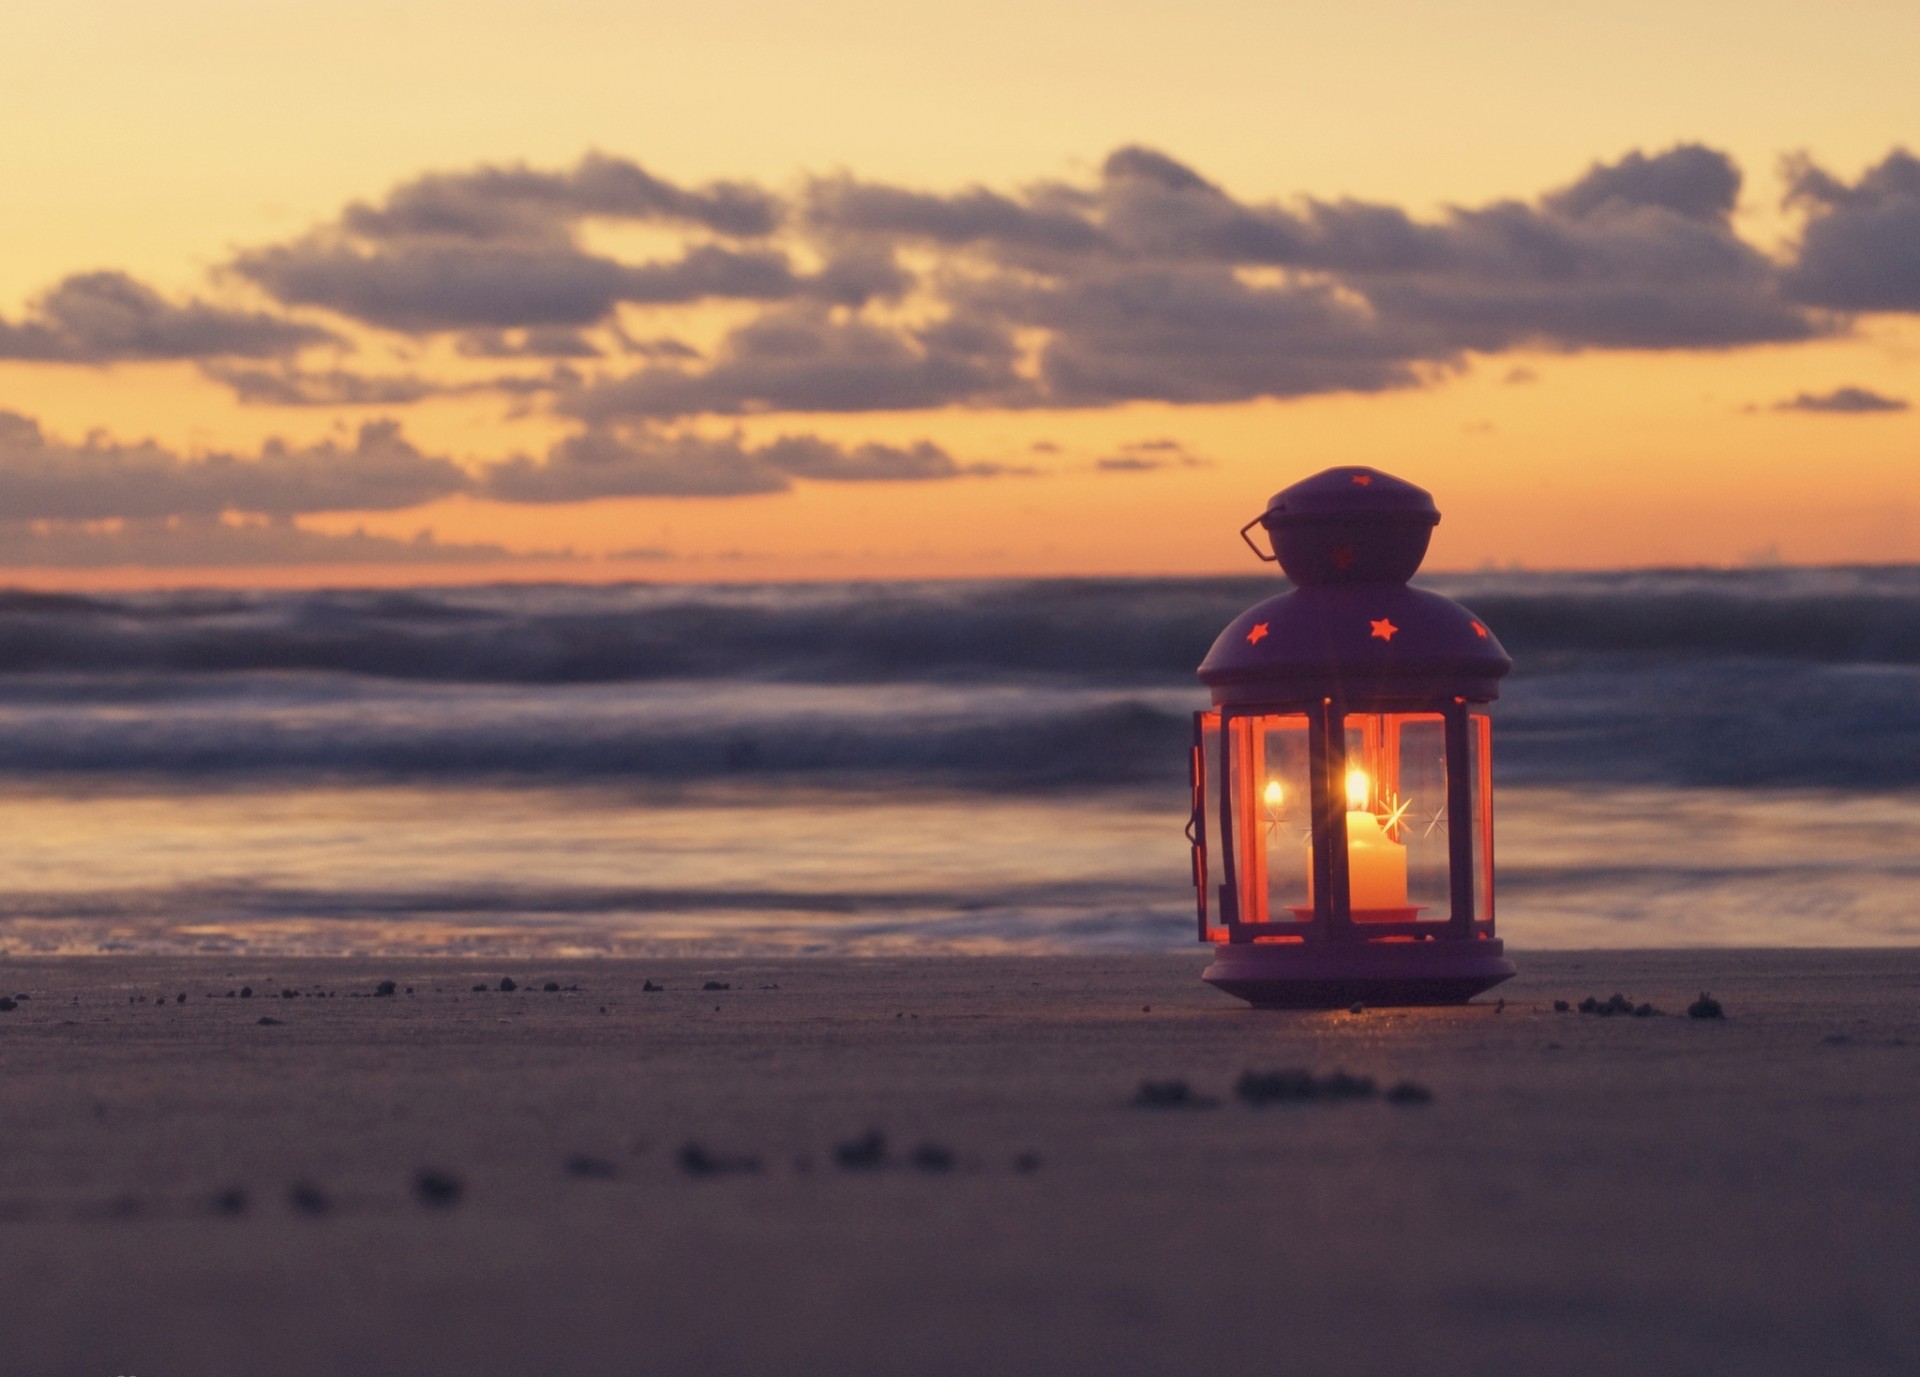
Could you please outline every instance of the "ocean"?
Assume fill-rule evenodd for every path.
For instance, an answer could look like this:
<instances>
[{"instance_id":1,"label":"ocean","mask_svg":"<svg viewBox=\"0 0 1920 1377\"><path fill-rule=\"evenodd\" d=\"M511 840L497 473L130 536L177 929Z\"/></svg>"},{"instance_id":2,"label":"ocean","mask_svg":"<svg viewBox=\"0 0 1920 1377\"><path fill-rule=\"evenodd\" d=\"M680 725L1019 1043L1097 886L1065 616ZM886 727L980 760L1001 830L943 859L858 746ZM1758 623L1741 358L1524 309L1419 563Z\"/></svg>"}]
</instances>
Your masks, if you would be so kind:
<instances>
[{"instance_id":1,"label":"ocean","mask_svg":"<svg viewBox=\"0 0 1920 1377\"><path fill-rule=\"evenodd\" d=\"M1176 950L1194 941L1184 779L1191 712L1207 701L1192 672L1221 626L1278 585L1271 579L1158 578L757 586L504 586L436 590L76 595L0 592L0 956L58 952L586 955ZM1902 945L1920 940L1920 567L1434 576L1419 581L1463 601L1496 630L1517 664L1494 711L1499 926L1513 948Z\"/></svg>"}]
</instances>

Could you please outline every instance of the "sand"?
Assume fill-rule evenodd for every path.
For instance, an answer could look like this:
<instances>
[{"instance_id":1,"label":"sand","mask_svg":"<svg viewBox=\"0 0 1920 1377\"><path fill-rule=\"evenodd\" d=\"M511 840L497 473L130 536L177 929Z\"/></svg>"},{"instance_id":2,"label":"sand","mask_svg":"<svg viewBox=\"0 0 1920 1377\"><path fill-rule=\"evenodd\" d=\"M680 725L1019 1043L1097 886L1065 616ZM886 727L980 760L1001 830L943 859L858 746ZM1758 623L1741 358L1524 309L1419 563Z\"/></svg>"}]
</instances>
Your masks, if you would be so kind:
<instances>
[{"instance_id":1,"label":"sand","mask_svg":"<svg viewBox=\"0 0 1920 1377\"><path fill-rule=\"evenodd\" d=\"M963 1374L1306 1373L1915 1373L1920 1353L1920 952L1519 955L1522 977L1471 1007L1449 1010L1256 1014L1200 984L1192 956L852 961L500 963L101 958L0 963L3 993L32 996L0 1016L0 1371L11 1377L682 1373ZM1250 1107L1233 1094L1240 1073L1292 1067L1422 1085L1430 1103L1367 1097ZM1667 1011L1644 1019L1554 1012L1551 1001L1619 992ZM1141 1081L1185 1081L1198 1104L1136 1108ZM1703 986L1724 1004L1724 1022L1679 1015ZM870 1129L883 1135L878 1166L842 1166L837 1147L857 1162ZM709 1165L758 1160L760 1170L687 1171L687 1144Z\"/></svg>"}]
</instances>

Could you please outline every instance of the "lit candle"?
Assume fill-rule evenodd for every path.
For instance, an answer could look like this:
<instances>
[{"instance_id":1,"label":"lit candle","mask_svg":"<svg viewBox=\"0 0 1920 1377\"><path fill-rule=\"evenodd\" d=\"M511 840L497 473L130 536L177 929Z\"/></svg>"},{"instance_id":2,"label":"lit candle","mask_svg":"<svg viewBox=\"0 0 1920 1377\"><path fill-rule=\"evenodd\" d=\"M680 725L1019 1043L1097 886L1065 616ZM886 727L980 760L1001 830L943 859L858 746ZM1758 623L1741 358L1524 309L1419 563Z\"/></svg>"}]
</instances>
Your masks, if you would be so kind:
<instances>
[{"instance_id":1,"label":"lit candle","mask_svg":"<svg viewBox=\"0 0 1920 1377\"><path fill-rule=\"evenodd\" d=\"M1350 910L1357 916L1363 911L1407 908L1407 859L1405 846L1390 839L1379 817L1368 808L1371 784L1364 770L1351 769L1346 779L1349 810L1346 815Z\"/></svg>"},{"instance_id":2,"label":"lit candle","mask_svg":"<svg viewBox=\"0 0 1920 1377\"><path fill-rule=\"evenodd\" d=\"M1348 850L1349 912L1358 921L1393 921L1408 915L1406 846L1391 839L1383 819L1368 808L1372 786L1364 770L1350 769L1346 778L1348 809L1346 816ZM1292 910L1302 919L1312 916L1313 888L1311 842L1307 846L1307 906Z\"/></svg>"}]
</instances>

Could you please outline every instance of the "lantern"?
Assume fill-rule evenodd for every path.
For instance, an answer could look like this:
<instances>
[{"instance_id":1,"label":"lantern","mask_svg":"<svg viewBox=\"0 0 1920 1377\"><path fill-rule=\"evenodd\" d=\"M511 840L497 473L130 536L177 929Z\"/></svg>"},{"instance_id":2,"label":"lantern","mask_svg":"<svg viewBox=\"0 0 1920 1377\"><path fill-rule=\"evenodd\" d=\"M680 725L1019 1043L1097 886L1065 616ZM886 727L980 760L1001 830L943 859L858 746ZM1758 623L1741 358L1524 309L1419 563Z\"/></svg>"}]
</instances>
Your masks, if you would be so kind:
<instances>
[{"instance_id":1,"label":"lantern","mask_svg":"<svg viewBox=\"0 0 1920 1377\"><path fill-rule=\"evenodd\" d=\"M1289 1008L1460 1003L1515 974L1494 929L1489 705L1512 663L1487 625L1452 599L1410 586L1440 514L1426 490L1371 468L1342 466L1280 491L1240 533L1263 559L1277 561L1296 587L1249 608L1222 632L1198 669L1215 706L1196 714L1191 756L1193 861L1201 940L1216 946L1204 980L1257 1006ZM1256 523L1266 530L1274 554L1261 550L1248 533Z\"/></svg>"}]
</instances>

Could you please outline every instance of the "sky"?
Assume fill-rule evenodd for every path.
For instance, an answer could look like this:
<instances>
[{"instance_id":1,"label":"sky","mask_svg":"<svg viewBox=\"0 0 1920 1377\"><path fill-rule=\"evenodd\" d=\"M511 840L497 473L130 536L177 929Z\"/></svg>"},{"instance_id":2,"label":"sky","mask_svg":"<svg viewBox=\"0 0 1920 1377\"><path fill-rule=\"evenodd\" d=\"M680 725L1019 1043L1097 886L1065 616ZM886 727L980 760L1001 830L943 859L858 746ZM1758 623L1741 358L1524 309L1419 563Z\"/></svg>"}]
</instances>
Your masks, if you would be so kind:
<instances>
[{"instance_id":1,"label":"sky","mask_svg":"<svg viewBox=\"0 0 1920 1377\"><path fill-rule=\"evenodd\" d=\"M1277 488L1330 464L1369 463L1431 487L1443 511L1430 568L1909 562L1920 558L1920 86L1920 7L1883 0L1557 4L1478 0L1132 3L701 3L19 0L8 7L0 194L0 579L57 588L609 579L716 580L1204 573L1251 567L1235 532Z\"/></svg>"}]
</instances>

